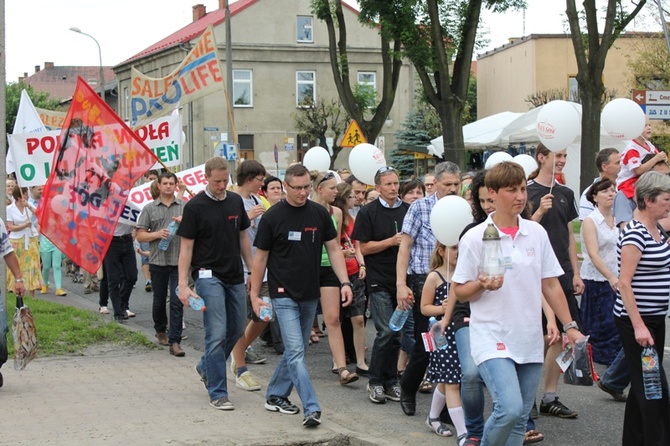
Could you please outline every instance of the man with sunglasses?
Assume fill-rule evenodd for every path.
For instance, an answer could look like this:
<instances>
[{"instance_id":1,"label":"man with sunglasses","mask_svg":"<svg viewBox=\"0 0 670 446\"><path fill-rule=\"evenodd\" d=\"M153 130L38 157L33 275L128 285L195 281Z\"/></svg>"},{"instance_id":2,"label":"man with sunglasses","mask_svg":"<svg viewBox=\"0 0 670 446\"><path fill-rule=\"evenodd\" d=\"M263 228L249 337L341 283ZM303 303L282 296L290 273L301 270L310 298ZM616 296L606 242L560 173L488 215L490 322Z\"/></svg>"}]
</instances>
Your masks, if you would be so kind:
<instances>
[{"instance_id":1,"label":"man with sunglasses","mask_svg":"<svg viewBox=\"0 0 670 446\"><path fill-rule=\"evenodd\" d=\"M301 411L287 399L294 386L303 404L303 427L314 427L321 424L321 410L305 362L305 352L320 295L319 280L322 245L326 248L332 267L341 284L341 297L343 306L349 305L353 296L337 234L330 215L324 207L308 200L311 185L309 171L303 165L292 165L286 171L284 182L286 198L270 208L261 219L254 243L256 250L252 268L251 283L251 299L254 311L258 316L261 306L268 305L261 300L261 287L266 266L269 292L275 314L281 330L284 352L267 386L265 409L286 414L296 414Z\"/></svg>"},{"instance_id":2,"label":"man with sunglasses","mask_svg":"<svg viewBox=\"0 0 670 446\"><path fill-rule=\"evenodd\" d=\"M401 237L400 231L409 206L398 197L399 179L397 172L391 167L382 167L375 175L375 188L380 194L378 199L363 207L355 221L352 239L359 241L367 269L366 281L372 317L377 332L372 349L368 373L369 378L368 387L369 398L373 403L382 404L388 400L399 401L400 395L397 373L397 364L400 345L400 333L391 330L388 323L396 306L396 263Z\"/></svg>"},{"instance_id":3,"label":"man with sunglasses","mask_svg":"<svg viewBox=\"0 0 670 446\"><path fill-rule=\"evenodd\" d=\"M402 241L400 245L396 267L397 281L397 297L398 305L403 308L413 307L415 344L407 366L402 376L400 401L403 412L409 416L414 415L416 404L416 393L419 388L429 362L429 353L425 351L420 333L428 331L428 319L420 311L420 297L426 277L430 270L430 258L437 241L430 227L430 215L433 207L439 199L448 195L457 195L460 190L460 168L455 163L447 161L435 166L435 194L417 200L410 206L402 227Z\"/></svg>"}]
</instances>

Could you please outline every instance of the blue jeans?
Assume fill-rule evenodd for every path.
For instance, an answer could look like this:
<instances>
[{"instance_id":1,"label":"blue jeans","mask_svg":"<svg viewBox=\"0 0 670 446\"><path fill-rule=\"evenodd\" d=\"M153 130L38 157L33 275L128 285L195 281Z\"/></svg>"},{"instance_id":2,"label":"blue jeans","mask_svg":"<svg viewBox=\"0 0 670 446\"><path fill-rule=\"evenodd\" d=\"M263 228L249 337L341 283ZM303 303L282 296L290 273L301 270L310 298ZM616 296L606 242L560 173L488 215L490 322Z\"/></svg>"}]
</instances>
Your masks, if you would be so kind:
<instances>
[{"instance_id":1,"label":"blue jeans","mask_svg":"<svg viewBox=\"0 0 670 446\"><path fill-rule=\"evenodd\" d=\"M524 439L527 420L535 398L541 375L542 363L518 364L508 358L498 358L485 361L478 365L481 376L486 384L493 401L493 411L485 425L481 446L522 446Z\"/></svg>"},{"instance_id":2,"label":"blue jeans","mask_svg":"<svg viewBox=\"0 0 670 446\"><path fill-rule=\"evenodd\" d=\"M200 369L204 371L207 381L210 400L214 400L228 396L226 376L226 361L238 339L243 335L246 323L246 291L244 283L229 285L224 283L216 277L196 279L196 292L204 301L207 310L203 312L203 317L205 333L205 349L198 365Z\"/></svg>"},{"instance_id":3,"label":"blue jeans","mask_svg":"<svg viewBox=\"0 0 670 446\"><path fill-rule=\"evenodd\" d=\"M461 397L468 437L475 437L480 438L483 436L484 424L484 409L485 401L483 389L482 379L472 357L470 347L470 341L469 326L465 326L456 331L455 336L459 360L461 365Z\"/></svg>"},{"instance_id":4,"label":"blue jeans","mask_svg":"<svg viewBox=\"0 0 670 446\"><path fill-rule=\"evenodd\" d=\"M321 411L314 388L311 382L305 360L305 354L319 299L298 302L290 298L274 298L272 301L277 321L280 327L284 351L268 385L266 395L268 400L273 396L288 398L294 386L302 402L304 415Z\"/></svg>"},{"instance_id":5,"label":"blue jeans","mask_svg":"<svg viewBox=\"0 0 670 446\"><path fill-rule=\"evenodd\" d=\"M371 311L371 315L377 332L373 345L370 359L368 376L370 385L381 385L386 388L390 388L397 383L397 364L400 345L400 332L395 332L389 328L389 323L391 316L397 305L395 297L386 291L375 291L370 293L370 299L369 303Z\"/></svg>"},{"instance_id":6,"label":"blue jeans","mask_svg":"<svg viewBox=\"0 0 670 446\"><path fill-rule=\"evenodd\" d=\"M162 266L149 264L152 281L153 300L152 313L156 333L165 333L168 326L168 317L166 309L166 302L169 294L169 302L170 306L169 317L169 327L168 340L170 344L181 343L183 315L184 307L177 295L176 290L178 283L178 270L177 266Z\"/></svg>"},{"instance_id":7,"label":"blue jeans","mask_svg":"<svg viewBox=\"0 0 670 446\"><path fill-rule=\"evenodd\" d=\"M621 348L613 361L609 366L603 375L600 380L601 384L610 389L622 393L631 382L630 375L623 348Z\"/></svg>"}]
</instances>

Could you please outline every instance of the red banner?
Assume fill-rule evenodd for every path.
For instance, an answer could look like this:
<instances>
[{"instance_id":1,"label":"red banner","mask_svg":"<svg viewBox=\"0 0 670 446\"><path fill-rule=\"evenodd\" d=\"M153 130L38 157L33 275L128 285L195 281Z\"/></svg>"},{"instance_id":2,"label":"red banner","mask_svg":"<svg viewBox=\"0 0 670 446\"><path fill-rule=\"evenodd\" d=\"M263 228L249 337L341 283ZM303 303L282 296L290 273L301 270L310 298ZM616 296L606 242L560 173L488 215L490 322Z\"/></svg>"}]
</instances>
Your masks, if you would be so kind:
<instances>
[{"instance_id":1,"label":"red banner","mask_svg":"<svg viewBox=\"0 0 670 446\"><path fill-rule=\"evenodd\" d=\"M83 79L79 77L71 105L65 120L60 138L60 145L54 156L51 173L47 181L37 213L41 232L69 258L87 271L95 273L102 262L131 189L136 181L157 161L156 156L93 90Z\"/></svg>"}]
</instances>

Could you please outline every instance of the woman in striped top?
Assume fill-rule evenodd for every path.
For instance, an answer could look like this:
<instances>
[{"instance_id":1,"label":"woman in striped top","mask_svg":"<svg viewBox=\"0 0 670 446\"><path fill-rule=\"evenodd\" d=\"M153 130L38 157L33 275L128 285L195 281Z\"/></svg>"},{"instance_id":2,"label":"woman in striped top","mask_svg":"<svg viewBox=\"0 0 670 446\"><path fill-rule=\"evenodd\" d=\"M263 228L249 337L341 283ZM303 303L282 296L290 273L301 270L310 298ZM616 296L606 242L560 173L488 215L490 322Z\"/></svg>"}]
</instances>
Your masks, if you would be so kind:
<instances>
[{"instance_id":1,"label":"woman in striped top","mask_svg":"<svg viewBox=\"0 0 670 446\"><path fill-rule=\"evenodd\" d=\"M617 254L620 273L617 298L614 309L615 321L620 334L631 378L631 389L627 399L622 440L622 445L670 445L670 409L667 380L662 366L665 336L665 316L668 309L670 290L670 248L667 237L658 229L658 220L667 217L670 211L670 177L658 172L647 172L640 177L635 186L636 214L620 234L617 245ZM648 345L654 345L658 353L662 379L663 397L658 400L649 400L645 398L641 361L641 351Z\"/></svg>"}]
</instances>

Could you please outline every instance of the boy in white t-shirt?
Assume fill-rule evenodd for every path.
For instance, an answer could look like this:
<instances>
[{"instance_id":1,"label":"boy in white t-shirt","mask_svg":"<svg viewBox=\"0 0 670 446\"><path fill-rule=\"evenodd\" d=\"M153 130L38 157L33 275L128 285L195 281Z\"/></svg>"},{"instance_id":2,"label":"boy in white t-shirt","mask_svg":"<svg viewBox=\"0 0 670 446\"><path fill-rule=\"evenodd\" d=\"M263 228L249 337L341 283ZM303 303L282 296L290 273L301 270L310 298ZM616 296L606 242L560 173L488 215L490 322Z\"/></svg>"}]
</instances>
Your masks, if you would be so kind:
<instances>
[{"instance_id":1,"label":"boy in white t-shirt","mask_svg":"<svg viewBox=\"0 0 670 446\"><path fill-rule=\"evenodd\" d=\"M562 322L571 343L582 336L571 316L558 277L564 273L555 255L546 232L538 223L520 218L520 214L525 209L527 198L525 173L519 164L503 161L487 172L485 182L491 196L496 202L496 211L483 223L473 228L464 235L459 244L459 257L452 281L458 301L471 303L470 335L472 356L492 396L494 411L485 426L482 442L490 446L523 443L526 424L540 380L543 361L542 295ZM482 235L489 224L498 229L505 267L504 276L488 277L481 274L479 268L482 261ZM553 329L548 335L551 343L559 341L561 332Z\"/></svg>"}]
</instances>

